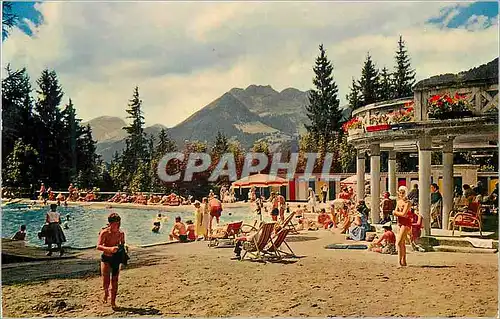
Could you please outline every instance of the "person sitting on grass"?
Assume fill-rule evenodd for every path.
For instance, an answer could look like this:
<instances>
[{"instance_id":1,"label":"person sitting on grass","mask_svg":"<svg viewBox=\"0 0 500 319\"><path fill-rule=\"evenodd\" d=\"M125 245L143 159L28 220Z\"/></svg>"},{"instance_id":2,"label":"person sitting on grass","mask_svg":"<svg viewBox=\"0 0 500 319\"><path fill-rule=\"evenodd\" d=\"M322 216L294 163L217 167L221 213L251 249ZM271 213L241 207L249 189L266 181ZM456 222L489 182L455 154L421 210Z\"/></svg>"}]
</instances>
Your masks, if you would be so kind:
<instances>
[{"instance_id":1,"label":"person sitting on grass","mask_svg":"<svg viewBox=\"0 0 500 319\"><path fill-rule=\"evenodd\" d=\"M396 245L396 239L395 235L392 230L391 223L392 222L388 222L383 225L384 232L382 236L377 240L370 244L368 250L384 254L389 254L393 255L397 254Z\"/></svg>"},{"instance_id":2,"label":"person sitting on grass","mask_svg":"<svg viewBox=\"0 0 500 319\"><path fill-rule=\"evenodd\" d=\"M186 222L187 226L187 237L188 241L196 241L197 237L196 238L195 226L192 220L189 220Z\"/></svg>"},{"instance_id":3,"label":"person sitting on grass","mask_svg":"<svg viewBox=\"0 0 500 319\"><path fill-rule=\"evenodd\" d=\"M183 243L187 242L187 238L188 239L186 226L185 224L181 222L181 218L182 217L178 216L175 219L175 223L173 227L169 236L170 240L174 240L174 239L178 240Z\"/></svg>"},{"instance_id":4,"label":"person sitting on grass","mask_svg":"<svg viewBox=\"0 0 500 319\"><path fill-rule=\"evenodd\" d=\"M26 225L22 225L21 224L20 229L13 237L12 240L24 241L26 237Z\"/></svg>"}]
</instances>

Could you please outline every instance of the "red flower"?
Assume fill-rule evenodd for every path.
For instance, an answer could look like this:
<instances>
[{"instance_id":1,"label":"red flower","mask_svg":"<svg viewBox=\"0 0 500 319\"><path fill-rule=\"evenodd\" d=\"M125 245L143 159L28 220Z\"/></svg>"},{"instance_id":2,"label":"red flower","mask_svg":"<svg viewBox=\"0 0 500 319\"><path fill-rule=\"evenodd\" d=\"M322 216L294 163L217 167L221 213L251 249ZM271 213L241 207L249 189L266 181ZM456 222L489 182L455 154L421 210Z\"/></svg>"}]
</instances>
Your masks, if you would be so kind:
<instances>
[{"instance_id":1,"label":"red flower","mask_svg":"<svg viewBox=\"0 0 500 319\"><path fill-rule=\"evenodd\" d=\"M429 100L430 104L431 103L438 101L441 97L439 95L436 95L432 96Z\"/></svg>"}]
</instances>

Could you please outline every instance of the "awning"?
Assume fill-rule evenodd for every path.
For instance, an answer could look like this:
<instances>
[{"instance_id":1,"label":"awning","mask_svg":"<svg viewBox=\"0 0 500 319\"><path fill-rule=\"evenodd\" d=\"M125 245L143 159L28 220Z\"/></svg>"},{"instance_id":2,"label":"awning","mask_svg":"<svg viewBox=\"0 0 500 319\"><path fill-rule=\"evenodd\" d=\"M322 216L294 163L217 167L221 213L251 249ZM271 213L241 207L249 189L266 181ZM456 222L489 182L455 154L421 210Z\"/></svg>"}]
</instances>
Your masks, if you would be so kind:
<instances>
[{"instance_id":1,"label":"awning","mask_svg":"<svg viewBox=\"0 0 500 319\"><path fill-rule=\"evenodd\" d=\"M241 179L236 181L232 183L232 187L237 187L248 188L253 186L256 187L280 186L288 185L288 180L275 176L264 174L256 174Z\"/></svg>"}]
</instances>

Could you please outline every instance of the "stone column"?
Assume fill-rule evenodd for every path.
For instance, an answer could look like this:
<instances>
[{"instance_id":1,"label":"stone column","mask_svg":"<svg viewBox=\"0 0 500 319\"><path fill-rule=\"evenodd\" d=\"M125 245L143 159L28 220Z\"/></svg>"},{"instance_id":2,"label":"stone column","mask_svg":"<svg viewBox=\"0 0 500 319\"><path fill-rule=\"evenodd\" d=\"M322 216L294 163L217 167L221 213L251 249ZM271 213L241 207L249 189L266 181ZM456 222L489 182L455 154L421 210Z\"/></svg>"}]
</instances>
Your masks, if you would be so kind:
<instances>
[{"instance_id":1,"label":"stone column","mask_svg":"<svg viewBox=\"0 0 500 319\"><path fill-rule=\"evenodd\" d=\"M388 166L388 175L389 189L388 187L391 196L397 196L397 188L396 167L396 152L394 151L389 151Z\"/></svg>"},{"instance_id":2,"label":"stone column","mask_svg":"<svg viewBox=\"0 0 500 319\"><path fill-rule=\"evenodd\" d=\"M371 214L371 223L375 224L379 223L380 219L380 144L371 144L370 147L370 179L371 177L370 186L371 202L370 206Z\"/></svg>"},{"instance_id":3,"label":"stone column","mask_svg":"<svg viewBox=\"0 0 500 319\"><path fill-rule=\"evenodd\" d=\"M424 136L419 139L418 146L419 165L418 169L419 177L419 213L422 215L424 228L423 229L423 236L431 236L430 219L430 187L431 165L431 153L432 139L428 136Z\"/></svg>"},{"instance_id":4,"label":"stone column","mask_svg":"<svg viewBox=\"0 0 500 319\"><path fill-rule=\"evenodd\" d=\"M364 200L365 196L365 154L364 150L358 149L357 154L357 162L356 171L357 181L356 196L358 201L360 200Z\"/></svg>"},{"instance_id":5,"label":"stone column","mask_svg":"<svg viewBox=\"0 0 500 319\"><path fill-rule=\"evenodd\" d=\"M448 229L449 214L453 207L453 139L450 138L444 142L442 150L442 160L443 164L442 169L443 178L442 183L443 207L442 224L442 229Z\"/></svg>"}]
</instances>

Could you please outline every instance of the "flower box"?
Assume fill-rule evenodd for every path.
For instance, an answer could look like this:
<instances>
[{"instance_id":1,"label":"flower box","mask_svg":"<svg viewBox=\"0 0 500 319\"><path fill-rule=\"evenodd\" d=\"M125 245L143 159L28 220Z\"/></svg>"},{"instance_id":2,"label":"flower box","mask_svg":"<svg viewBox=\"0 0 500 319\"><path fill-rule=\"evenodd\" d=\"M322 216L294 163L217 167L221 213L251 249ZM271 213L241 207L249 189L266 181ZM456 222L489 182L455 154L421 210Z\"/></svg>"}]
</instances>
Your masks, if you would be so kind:
<instances>
[{"instance_id":1,"label":"flower box","mask_svg":"<svg viewBox=\"0 0 500 319\"><path fill-rule=\"evenodd\" d=\"M356 128L354 129L350 129L348 130L348 134L349 136L363 134L364 132L365 131L361 128Z\"/></svg>"},{"instance_id":2,"label":"flower box","mask_svg":"<svg viewBox=\"0 0 500 319\"><path fill-rule=\"evenodd\" d=\"M391 125L387 124L380 124L378 125L367 126L366 128L366 131L369 132L382 131L391 129Z\"/></svg>"},{"instance_id":3,"label":"flower box","mask_svg":"<svg viewBox=\"0 0 500 319\"><path fill-rule=\"evenodd\" d=\"M456 93L454 97L448 94L442 95L434 95L428 99L428 114L429 118L440 119L440 120L461 118L473 116L472 109L473 111L473 107L468 100L466 95L462 94Z\"/></svg>"},{"instance_id":4,"label":"flower box","mask_svg":"<svg viewBox=\"0 0 500 319\"><path fill-rule=\"evenodd\" d=\"M361 119L357 117L355 117L344 123L342 127L344 131L350 135L353 135L349 132L352 130L363 130L363 123ZM352 133L355 134L360 134L358 133Z\"/></svg>"},{"instance_id":5,"label":"flower box","mask_svg":"<svg viewBox=\"0 0 500 319\"><path fill-rule=\"evenodd\" d=\"M469 117L472 117L473 115L472 111L447 111L439 114L429 115L430 118L439 119L439 120L454 119Z\"/></svg>"}]
</instances>

